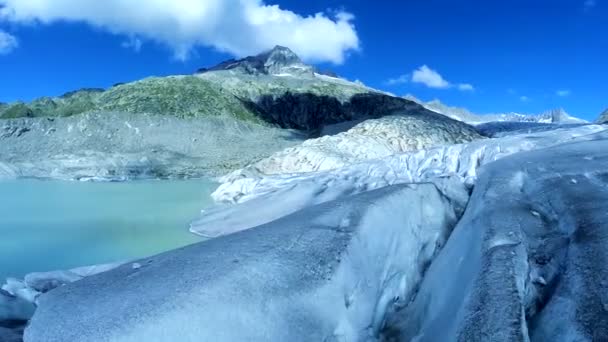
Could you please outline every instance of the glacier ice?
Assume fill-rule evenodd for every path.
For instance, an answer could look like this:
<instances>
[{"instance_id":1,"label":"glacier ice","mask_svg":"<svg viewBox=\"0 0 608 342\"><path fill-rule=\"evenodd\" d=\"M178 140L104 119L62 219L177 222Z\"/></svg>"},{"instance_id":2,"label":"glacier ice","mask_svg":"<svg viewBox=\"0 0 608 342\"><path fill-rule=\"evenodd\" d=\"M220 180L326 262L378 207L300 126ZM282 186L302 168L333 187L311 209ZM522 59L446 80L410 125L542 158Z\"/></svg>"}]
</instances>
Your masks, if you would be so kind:
<instances>
[{"instance_id":1,"label":"glacier ice","mask_svg":"<svg viewBox=\"0 0 608 342\"><path fill-rule=\"evenodd\" d=\"M68 270L61 270L45 272L35 272L26 275L23 280L12 278L8 278L5 284L0 288L9 295L32 304L36 304L39 296L53 289L82 279L86 277L108 271L125 263L123 262L86 266L80 267Z\"/></svg>"},{"instance_id":2,"label":"glacier ice","mask_svg":"<svg viewBox=\"0 0 608 342\"><path fill-rule=\"evenodd\" d=\"M411 115L404 113L362 121L346 131L333 135L328 135L315 139L309 139L298 145L280 151L248 167L264 175L276 174L309 172L331 170L362 161L381 158L400 153L420 150L442 145L463 143L482 138L472 127L459 122L445 118L438 114L430 113Z\"/></svg>"},{"instance_id":3,"label":"glacier ice","mask_svg":"<svg viewBox=\"0 0 608 342\"><path fill-rule=\"evenodd\" d=\"M595 133L603 131L605 127L597 124L570 128L562 128L551 131L508 136L497 139L485 139L465 144L445 146L363 162L324 172L293 174L263 175L246 170L237 171L221 179L222 183L212 195L217 202L232 203L229 205L221 204L205 210L199 219L191 223L191 231L204 236L213 237L245 229L268 222L306 207L343 196L394 184L429 181L442 177L456 176L469 185L473 183L479 167L504 157L518 152L544 148L575 140L584 140L593 139Z\"/></svg>"},{"instance_id":4,"label":"glacier ice","mask_svg":"<svg viewBox=\"0 0 608 342\"><path fill-rule=\"evenodd\" d=\"M25 333L25 341L174 341L177 335L180 341L291 341L365 340L377 338L391 307L409 302L428 264L443 244L464 208L469 195L464 186L456 180L444 180L453 193L449 196L432 183L392 186L312 206L273 222L256 228L203 242L139 261L137 269L126 265L53 290L40 298L38 308Z\"/></svg>"},{"instance_id":5,"label":"glacier ice","mask_svg":"<svg viewBox=\"0 0 608 342\"><path fill-rule=\"evenodd\" d=\"M326 172L265 175L246 170L229 175L214 196L225 203L209 210L190 228L195 232L217 238L129 264L54 289L39 298L39 306L25 334L25 341L88 340L134 341L211 340L363 341L368 340L423 341L603 341L608 337L608 283L605 279L608 242L606 207L608 196L608 134L603 125L563 126L551 131L521 133L367 161Z\"/></svg>"},{"instance_id":6,"label":"glacier ice","mask_svg":"<svg viewBox=\"0 0 608 342\"><path fill-rule=\"evenodd\" d=\"M608 133L595 134L592 140L572 142L535 151L519 153L482 167L465 213L444 247L432 263L413 302L407 306L390 314L384 333L386 338L407 341L608 341L608 285L606 281L608 249L608 217L606 213L608 201Z\"/></svg>"}]
</instances>

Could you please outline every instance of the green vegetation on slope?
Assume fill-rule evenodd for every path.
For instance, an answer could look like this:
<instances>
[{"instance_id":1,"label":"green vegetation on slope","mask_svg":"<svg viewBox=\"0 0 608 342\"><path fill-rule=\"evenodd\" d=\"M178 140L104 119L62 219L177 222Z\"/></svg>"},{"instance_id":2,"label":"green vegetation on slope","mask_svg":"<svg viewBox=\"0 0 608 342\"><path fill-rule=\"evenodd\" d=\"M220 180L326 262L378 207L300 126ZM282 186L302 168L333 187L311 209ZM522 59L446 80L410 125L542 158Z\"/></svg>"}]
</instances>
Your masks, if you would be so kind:
<instances>
[{"instance_id":1,"label":"green vegetation on slope","mask_svg":"<svg viewBox=\"0 0 608 342\"><path fill-rule=\"evenodd\" d=\"M35 100L28 104L20 102L0 106L0 118L39 117L61 117L93 112L110 112L143 113L184 117L217 116L231 116L241 120L259 123L265 122L251 104L266 96L278 98L288 93L295 94L307 94L332 97L343 103L356 94L369 93L370 89L360 85L341 80L334 80L312 76L300 77L290 76L248 75L224 71L216 71L194 76L153 77L130 83L117 85L107 90L97 89L84 89L53 98L43 97Z\"/></svg>"},{"instance_id":2,"label":"green vegetation on slope","mask_svg":"<svg viewBox=\"0 0 608 342\"><path fill-rule=\"evenodd\" d=\"M122 85L112 88L102 94L98 100L100 104L100 109L106 111L123 111L133 113L149 113L174 115L184 117L218 115L231 115L242 120L253 121L259 121L236 97L215 87L209 82L194 76L177 76L162 78L151 78L136 82Z\"/></svg>"},{"instance_id":3,"label":"green vegetation on slope","mask_svg":"<svg viewBox=\"0 0 608 342\"><path fill-rule=\"evenodd\" d=\"M133 113L147 113L183 117L217 115L231 115L242 120L261 122L258 118L252 113L234 96L221 90L210 82L194 76L176 76L161 78L150 78L135 82L116 86L106 91L86 90L78 91L55 98L45 97L37 99L28 104L18 102L0 107L0 118L71 116L88 112L100 112L113 111Z\"/></svg>"},{"instance_id":4,"label":"green vegetation on slope","mask_svg":"<svg viewBox=\"0 0 608 342\"><path fill-rule=\"evenodd\" d=\"M16 103L12 104L0 109L1 113L0 118L9 118L30 117L34 116L33 110L25 104L21 102Z\"/></svg>"}]
</instances>

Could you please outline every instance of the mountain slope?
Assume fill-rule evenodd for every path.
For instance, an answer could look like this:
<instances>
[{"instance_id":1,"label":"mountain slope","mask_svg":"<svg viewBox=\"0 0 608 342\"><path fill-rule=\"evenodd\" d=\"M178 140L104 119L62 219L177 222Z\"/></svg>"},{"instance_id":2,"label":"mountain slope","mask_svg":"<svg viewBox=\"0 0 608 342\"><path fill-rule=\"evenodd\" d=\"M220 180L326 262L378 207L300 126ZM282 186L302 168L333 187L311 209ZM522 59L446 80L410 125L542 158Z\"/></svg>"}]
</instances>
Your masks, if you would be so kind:
<instances>
[{"instance_id":1,"label":"mountain slope","mask_svg":"<svg viewBox=\"0 0 608 342\"><path fill-rule=\"evenodd\" d=\"M29 103L18 102L0 106L0 118L39 117L61 117L96 112L115 112L156 114L180 117L206 117L224 115L231 116L239 120L279 125L283 128L293 128L305 130L317 130L326 125L360 118L384 116L395 110L407 108L414 109L420 106L407 100L390 96L357 83L317 73L313 67L305 64L289 49L278 46L257 56L248 57L241 60L231 60L207 69L202 69L194 75L186 76L153 77L125 84L119 84L108 89L85 89L65 94L59 97L46 97L37 99Z\"/></svg>"},{"instance_id":2,"label":"mountain slope","mask_svg":"<svg viewBox=\"0 0 608 342\"><path fill-rule=\"evenodd\" d=\"M0 151L0 177L50 177L66 179L103 179L122 180L140 177L186 177L223 174L241 168L301 142L306 138L328 134L327 126L335 133L342 131L337 126L345 123L343 131L364 120L384 117L397 112L413 116L437 115L414 102L374 90L361 84L318 73L313 66L305 65L290 49L280 46L259 55L230 61L188 76L153 77L125 84L118 84L108 89L83 89L56 97L39 98L29 103L14 103L0 106ZM465 124L445 118L448 125L461 126Z\"/></svg>"}]
</instances>

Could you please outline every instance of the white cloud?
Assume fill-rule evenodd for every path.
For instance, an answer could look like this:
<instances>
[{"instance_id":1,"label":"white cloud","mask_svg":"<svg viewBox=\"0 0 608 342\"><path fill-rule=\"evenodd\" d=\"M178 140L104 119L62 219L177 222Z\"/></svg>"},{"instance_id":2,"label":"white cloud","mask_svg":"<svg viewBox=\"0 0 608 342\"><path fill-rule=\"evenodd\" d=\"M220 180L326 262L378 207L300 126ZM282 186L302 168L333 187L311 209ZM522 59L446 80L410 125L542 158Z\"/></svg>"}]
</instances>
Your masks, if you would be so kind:
<instances>
[{"instance_id":1,"label":"white cloud","mask_svg":"<svg viewBox=\"0 0 608 342\"><path fill-rule=\"evenodd\" d=\"M396 78L388 79L390 80L386 81L386 84L391 85L395 85L408 83L410 80L411 76L409 74L405 74Z\"/></svg>"},{"instance_id":2,"label":"white cloud","mask_svg":"<svg viewBox=\"0 0 608 342\"><path fill-rule=\"evenodd\" d=\"M412 75L412 82L416 83L420 83L430 88L434 88L443 89L448 88L452 85L447 81L436 71L430 68L426 65L424 65L414 71Z\"/></svg>"},{"instance_id":3,"label":"white cloud","mask_svg":"<svg viewBox=\"0 0 608 342\"><path fill-rule=\"evenodd\" d=\"M520 96L520 101L525 102L529 102L530 100L530 98L526 96Z\"/></svg>"},{"instance_id":4,"label":"white cloud","mask_svg":"<svg viewBox=\"0 0 608 342\"><path fill-rule=\"evenodd\" d=\"M558 90L557 92L556 90L556 95L562 97L566 97L570 95L571 93L571 91L569 90Z\"/></svg>"},{"instance_id":5,"label":"white cloud","mask_svg":"<svg viewBox=\"0 0 608 342\"><path fill-rule=\"evenodd\" d=\"M474 86L468 83L453 84L448 81L441 75L436 71L430 68L426 65L423 65L417 69L413 71L411 78L411 82L422 84L430 88L441 89L445 89L454 87L461 91L473 91L475 90ZM403 75L396 79L389 80L389 85L391 81L399 81L408 75Z\"/></svg>"},{"instance_id":6,"label":"white cloud","mask_svg":"<svg viewBox=\"0 0 608 342\"><path fill-rule=\"evenodd\" d=\"M288 46L307 61L327 61L342 64L348 52L359 48L359 39L353 23L354 18L350 13L340 12L334 14L320 13L309 16L303 16L275 5L267 5L261 0L151 0L143 1L119 0L0 0L0 18L16 23L36 23L49 24L60 21L83 22L113 33L155 41L170 46L178 59L186 59L195 46L209 46L239 57L255 54L278 45Z\"/></svg>"},{"instance_id":7,"label":"white cloud","mask_svg":"<svg viewBox=\"0 0 608 342\"><path fill-rule=\"evenodd\" d=\"M0 30L0 55L3 55L8 54L18 47L19 43L16 37L2 30Z\"/></svg>"},{"instance_id":8,"label":"white cloud","mask_svg":"<svg viewBox=\"0 0 608 342\"><path fill-rule=\"evenodd\" d=\"M458 85L458 89L462 91L474 91L475 89L472 84L464 83Z\"/></svg>"}]
</instances>

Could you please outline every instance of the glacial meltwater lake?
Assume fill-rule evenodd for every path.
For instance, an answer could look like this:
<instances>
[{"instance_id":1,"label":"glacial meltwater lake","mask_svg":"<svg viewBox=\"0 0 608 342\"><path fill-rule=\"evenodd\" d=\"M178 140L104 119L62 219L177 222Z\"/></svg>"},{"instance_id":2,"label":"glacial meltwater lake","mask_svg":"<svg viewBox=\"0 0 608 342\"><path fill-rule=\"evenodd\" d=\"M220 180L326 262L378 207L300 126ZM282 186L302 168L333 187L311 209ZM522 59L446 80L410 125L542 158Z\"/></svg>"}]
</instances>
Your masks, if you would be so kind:
<instances>
[{"instance_id":1,"label":"glacial meltwater lake","mask_svg":"<svg viewBox=\"0 0 608 342\"><path fill-rule=\"evenodd\" d=\"M114 262L143 257L197 242L203 240L188 231L189 223L199 215L200 211L211 203L210 195L218 185L208 180L187 180L137 181L118 183L100 183L30 180L0 181L0 284L7 276L20 277L31 272L67 269L81 266Z\"/></svg>"}]
</instances>

